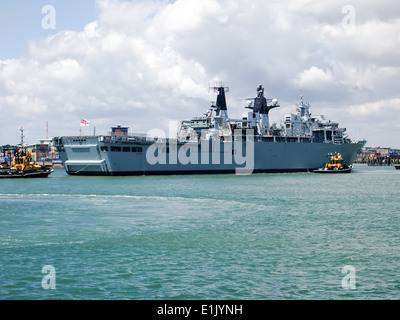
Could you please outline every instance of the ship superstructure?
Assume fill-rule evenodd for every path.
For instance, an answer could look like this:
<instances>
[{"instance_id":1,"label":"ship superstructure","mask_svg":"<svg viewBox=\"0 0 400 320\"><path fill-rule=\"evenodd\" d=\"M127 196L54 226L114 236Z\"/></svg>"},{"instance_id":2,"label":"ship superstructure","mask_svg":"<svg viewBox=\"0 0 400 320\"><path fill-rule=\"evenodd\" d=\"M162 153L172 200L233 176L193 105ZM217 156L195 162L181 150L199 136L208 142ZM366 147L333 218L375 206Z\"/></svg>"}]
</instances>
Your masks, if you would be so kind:
<instances>
[{"instance_id":1,"label":"ship superstructure","mask_svg":"<svg viewBox=\"0 0 400 320\"><path fill-rule=\"evenodd\" d=\"M320 167L325 163L327 154L336 152L341 154L346 163L352 164L367 141L352 141L346 134L346 129L340 128L338 123L327 120L321 115L313 116L310 111L310 105L303 102L303 96L297 105L295 114L288 114L280 125L270 123L269 114L272 109L280 107L277 99L267 99L264 95L264 89L260 84L255 98L247 99L246 110L240 119L229 118L226 97L229 88L220 85L212 88L217 94L216 103L209 108L204 115L187 120L181 121L181 126L176 138L154 138L136 135L129 135L129 127L112 127L110 134L103 136L79 136L57 137L53 139L53 143L57 148L66 171L70 174L89 175L143 175L166 174L240 173L311 171Z\"/></svg>"}]
</instances>

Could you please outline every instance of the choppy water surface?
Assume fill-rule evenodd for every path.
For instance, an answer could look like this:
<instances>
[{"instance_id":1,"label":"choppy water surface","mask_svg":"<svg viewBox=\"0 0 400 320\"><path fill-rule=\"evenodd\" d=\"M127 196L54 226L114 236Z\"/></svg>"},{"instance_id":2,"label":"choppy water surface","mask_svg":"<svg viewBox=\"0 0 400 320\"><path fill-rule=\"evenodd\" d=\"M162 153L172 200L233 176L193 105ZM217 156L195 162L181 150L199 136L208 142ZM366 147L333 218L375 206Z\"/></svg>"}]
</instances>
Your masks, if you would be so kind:
<instances>
[{"instance_id":1,"label":"choppy water surface","mask_svg":"<svg viewBox=\"0 0 400 320\"><path fill-rule=\"evenodd\" d=\"M321 175L310 173L280 174L258 174L247 176L225 175L148 177L72 177L57 169L48 179L16 180L0 180L0 299L250 299L400 299L400 230L399 205L400 172L391 167L369 167L358 164L352 174L332 175ZM42 288L42 268L48 265L54 266L56 288L47 290ZM353 273L345 274L346 266L352 267ZM354 289L342 285L344 278Z\"/></svg>"}]
</instances>

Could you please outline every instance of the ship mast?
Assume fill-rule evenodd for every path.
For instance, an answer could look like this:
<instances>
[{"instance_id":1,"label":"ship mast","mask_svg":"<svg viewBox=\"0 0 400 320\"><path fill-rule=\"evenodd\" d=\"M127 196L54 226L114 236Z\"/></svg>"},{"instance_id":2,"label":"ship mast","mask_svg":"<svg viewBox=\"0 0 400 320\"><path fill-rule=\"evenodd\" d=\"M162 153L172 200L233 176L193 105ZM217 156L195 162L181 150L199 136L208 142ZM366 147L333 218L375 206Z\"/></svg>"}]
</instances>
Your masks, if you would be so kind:
<instances>
[{"instance_id":1,"label":"ship mast","mask_svg":"<svg viewBox=\"0 0 400 320\"><path fill-rule=\"evenodd\" d=\"M223 83L221 81L219 84L217 83L213 86L215 87L210 87L217 95L216 106L212 105L212 108L216 108L216 116L220 116L223 118L227 119L228 117L226 100L225 93L229 92L229 87L225 87Z\"/></svg>"},{"instance_id":2,"label":"ship mast","mask_svg":"<svg viewBox=\"0 0 400 320\"><path fill-rule=\"evenodd\" d=\"M246 108L253 110L253 113L258 114L259 119L256 115L253 117L258 119L257 124L259 131L261 135L267 134L270 127L269 118L269 112L271 109L279 107L278 100L274 99L266 99L264 95L264 89L261 84L257 89L257 98L247 99L248 105ZM268 105L269 101L272 104ZM247 116L248 119L251 116Z\"/></svg>"},{"instance_id":3,"label":"ship mast","mask_svg":"<svg viewBox=\"0 0 400 320\"><path fill-rule=\"evenodd\" d=\"M24 136L25 138L24 134L24 130L22 126L20 129L21 134L20 136L20 140L21 138L20 143L21 147L25 146L24 145Z\"/></svg>"}]
</instances>

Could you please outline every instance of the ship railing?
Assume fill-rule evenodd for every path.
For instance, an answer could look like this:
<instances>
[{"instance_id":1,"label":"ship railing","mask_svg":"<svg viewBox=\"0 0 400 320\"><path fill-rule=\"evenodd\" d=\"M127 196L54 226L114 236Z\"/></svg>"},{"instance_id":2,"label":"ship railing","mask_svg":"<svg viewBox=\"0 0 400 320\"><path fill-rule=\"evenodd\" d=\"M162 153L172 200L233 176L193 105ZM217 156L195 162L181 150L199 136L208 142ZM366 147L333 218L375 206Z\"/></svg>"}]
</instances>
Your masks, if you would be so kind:
<instances>
[{"instance_id":1,"label":"ship railing","mask_svg":"<svg viewBox=\"0 0 400 320\"><path fill-rule=\"evenodd\" d=\"M142 142L147 141L147 139L146 137L137 135L133 136L129 135L130 136L117 136L113 135L115 136L103 136L101 137L101 141L106 142Z\"/></svg>"},{"instance_id":2,"label":"ship railing","mask_svg":"<svg viewBox=\"0 0 400 320\"><path fill-rule=\"evenodd\" d=\"M169 140L166 138L150 137L148 137L144 140L146 141L151 142L164 143L165 143Z\"/></svg>"},{"instance_id":3,"label":"ship railing","mask_svg":"<svg viewBox=\"0 0 400 320\"><path fill-rule=\"evenodd\" d=\"M344 139L342 138L334 138L333 141L334 144L343 144L344 143Z\"/></svg>"}]
</instances>

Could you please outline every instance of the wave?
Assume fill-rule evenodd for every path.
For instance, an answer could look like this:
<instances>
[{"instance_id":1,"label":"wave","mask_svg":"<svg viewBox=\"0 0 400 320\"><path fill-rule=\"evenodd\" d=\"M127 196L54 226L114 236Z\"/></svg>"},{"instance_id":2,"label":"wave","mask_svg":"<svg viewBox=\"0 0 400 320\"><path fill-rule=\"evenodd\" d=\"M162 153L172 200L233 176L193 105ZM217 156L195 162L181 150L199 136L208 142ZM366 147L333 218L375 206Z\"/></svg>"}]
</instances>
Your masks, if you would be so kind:
<instances>
[{"instance_id":1,"label":"wave","mask_svg":"<svg viewBox=\"0 0 400 320\"><path fill-rule=\"evenodd\" d=\"M262 199L236 198L220 199L215 196L193 197L189 195L185 196L165 196L143 195L100 194L79 194L61 193L57 194L41 193L10 193L6 194L0 194L0 200L7 200L12 201L16 200L27 201L55 201L57 200L62 202L79 201L97 202L101 205L108 201L142 201L150 204L159 202L166 203L179 203L179 205L191 205L196 204L196 207L201 208L205 208L209 206L224 208L235 208L235 210L257 211L264 210L270 210L277 207L277 205L270 202L266 202Z\"/></svg>"}]
</instances>

